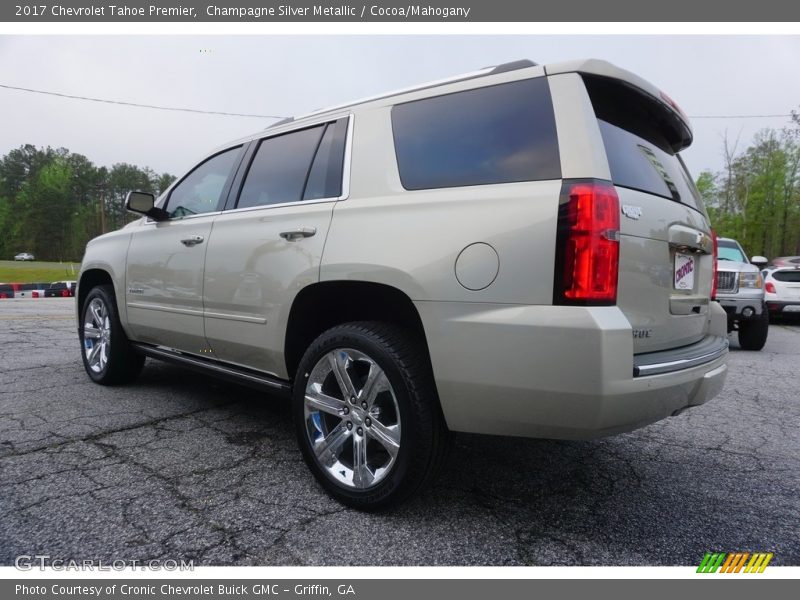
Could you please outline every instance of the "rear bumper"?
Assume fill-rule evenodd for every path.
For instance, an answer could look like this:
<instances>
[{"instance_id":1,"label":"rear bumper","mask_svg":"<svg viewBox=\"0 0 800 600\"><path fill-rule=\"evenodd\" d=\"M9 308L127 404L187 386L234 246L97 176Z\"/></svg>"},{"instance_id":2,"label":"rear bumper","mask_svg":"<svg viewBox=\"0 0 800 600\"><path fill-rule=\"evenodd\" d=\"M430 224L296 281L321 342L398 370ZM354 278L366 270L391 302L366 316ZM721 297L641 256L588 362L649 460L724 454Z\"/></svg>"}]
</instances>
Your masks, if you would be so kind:
<instances>
[{"instance_id":1,"label":"rear bumper","mask_svg":"<svg viewBox=\"0 0 800 600\"><path fill-rule=\"evenodd\" d=\"M634 355L634 377L649 376L679 371L709 363L727 354L729 345L727 337L711 335L697 343L684 347L666 351Z\"/></svg>"},{"instance_id":2,"label":"rear bumper","mask_svg":"<svg viewBox=\"0 0 800 600\"><path fill-rule=\"evenodd\" d=\"M727 347L705 362L666 373L635 377L632 332L629 322L617 307L563 307L421 302L416 303L425 327L437 386L446 422L452 430L479 433L569 439L586 439L632 430L709 401L721 391L726 374ZM718 337L726 336L724 312L712 302L712 333Z\"/></svg>"},{"instance_id":3,"label":"rear bumper","mask_svg":"<svg viewBox=\"0 0 800 600\"><path fill-rule=\"evenodd\" d=\"M769 312L775 314L780 314L784 312L788 314L795 314L800 316L800 301L776 301L768 300L766 304ZM786 309L790 306L789 310Z\"/></svg>"}]
</instances>

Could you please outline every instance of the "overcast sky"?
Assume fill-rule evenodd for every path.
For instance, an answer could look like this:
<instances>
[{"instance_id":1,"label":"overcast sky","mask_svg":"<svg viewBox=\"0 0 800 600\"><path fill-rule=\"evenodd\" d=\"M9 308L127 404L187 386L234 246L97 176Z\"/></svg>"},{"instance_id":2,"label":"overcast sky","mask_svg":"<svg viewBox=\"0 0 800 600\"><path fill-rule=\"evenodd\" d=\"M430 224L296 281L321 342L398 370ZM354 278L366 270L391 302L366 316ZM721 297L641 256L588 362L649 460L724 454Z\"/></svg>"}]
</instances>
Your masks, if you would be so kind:
<instances>
[{"instance_id":1,"label":"overcast sky","mask_svg":"<svg viewBox=\"0 0 800 600\"><path fill-rule=\"evenodd\" d=\"M545 64L575 58L603 58L644 77L668 93L690 115L786 114L800 105L800 36L452 36L130 36L0 36L0 84L133 102L231 112L284 115L301 114L317 108L521 58ZM0 155L23 144L62 147L85 155L99 166L126 162L180 175L216 145L267 127L271 120L181 113L107 105L0 89ZM721 169L722 135L740 136L743 147L761 127L784 127L788 119L694 119L695 143L684 154L693 175L704 169Z\"/></svg>"}]
</instances>

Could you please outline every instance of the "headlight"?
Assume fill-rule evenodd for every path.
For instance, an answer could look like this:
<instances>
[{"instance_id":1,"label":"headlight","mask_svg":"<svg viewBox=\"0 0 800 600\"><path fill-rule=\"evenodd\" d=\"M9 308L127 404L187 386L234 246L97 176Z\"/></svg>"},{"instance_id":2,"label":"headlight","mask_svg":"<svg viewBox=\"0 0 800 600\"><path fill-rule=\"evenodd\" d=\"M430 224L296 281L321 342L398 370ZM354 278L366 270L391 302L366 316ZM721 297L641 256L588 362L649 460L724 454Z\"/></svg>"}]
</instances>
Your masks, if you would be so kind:
<instances>
[{"instance_id":1,"label":"headlight","mask_svg":"<svg viewBox=\"0 0 800 600\"><path fill-rule=\"evenodd\" d=\"M760 273L740 272L739 277L739 288L745 288L760 289L762 286L762 278Z\"/></svg>"}]
</instances>

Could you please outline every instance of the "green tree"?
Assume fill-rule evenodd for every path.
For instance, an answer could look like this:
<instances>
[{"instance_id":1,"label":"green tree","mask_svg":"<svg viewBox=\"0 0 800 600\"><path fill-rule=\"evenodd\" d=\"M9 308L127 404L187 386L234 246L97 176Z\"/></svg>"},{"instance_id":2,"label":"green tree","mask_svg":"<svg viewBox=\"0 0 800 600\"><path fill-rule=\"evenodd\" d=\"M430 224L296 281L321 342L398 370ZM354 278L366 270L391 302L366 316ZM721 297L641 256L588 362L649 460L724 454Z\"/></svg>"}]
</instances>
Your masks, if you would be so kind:
<instances>
[{"instance_id":1,"label":"green tree","mask_svg":"<svg viewBox=\"0 0 800 600\"><path fill-rule=\"evenodd\" d=\"M115 229L135 218L124 210L124 199L127 192L133 189L161 193L175 178L167 173L159 174L151 169L123 163L116 164L111 169L96 166L85 156L71 152L65 148L40 148L27 144L11 151L0 159L0 258L9 258L19 251L30 251L43 260L80 260L87 241L102 233L105 222L105 232Z\"/></svg>"},{"instance_id":2,"label":"green tree","mask_svg":"<svg viewBox=\"0 0 800 600\"><path fill-rule=\"evenodd\" d=\"M72 220L73 203L71 195L72 172L66 161L58 156L53 161L41 168L33 178L25 182L17 195L17 203L16 210L19 216L11 235L18 245L30 250L39 258L45 260L65 260L71 257L70 233L68 229Z\"/></svg>"},{"instance_id":3,"label":"green tree","mask_svg":"<svg viewBox=\"0 0 800 600\"><path fill-rule=\"evenodd\" d=\"M767 129L757 133L750 145L740 153L736 154L736 146L725 142L726 170L717 174L703 171L697 181L698 188L705 201L713 225L720 236L737 238L750 254L763 254L769 257L800 253L800 143L796 129L775 130Z\"/></svg>"}]
</instances>

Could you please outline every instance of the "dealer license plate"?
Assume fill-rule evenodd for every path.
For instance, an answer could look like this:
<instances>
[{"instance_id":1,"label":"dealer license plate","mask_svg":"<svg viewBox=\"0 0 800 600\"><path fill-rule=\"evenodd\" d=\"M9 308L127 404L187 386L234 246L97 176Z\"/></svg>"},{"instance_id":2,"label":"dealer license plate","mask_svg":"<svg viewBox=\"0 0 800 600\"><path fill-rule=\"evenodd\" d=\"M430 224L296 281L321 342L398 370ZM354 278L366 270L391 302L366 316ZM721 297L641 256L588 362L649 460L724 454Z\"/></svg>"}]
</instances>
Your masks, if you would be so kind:
<instances>
[{"instance_id":1,"label":"dealer license plate","mask_svg":"<svg viewBox=\"0 0 800 600\"><path fill-rule=\"evenodd\" d=\"M694 288L695 270L695 258L691 255L676 253L674 264L674 288L681 290L691 290Z\"/></svg>"}]
</instances>

